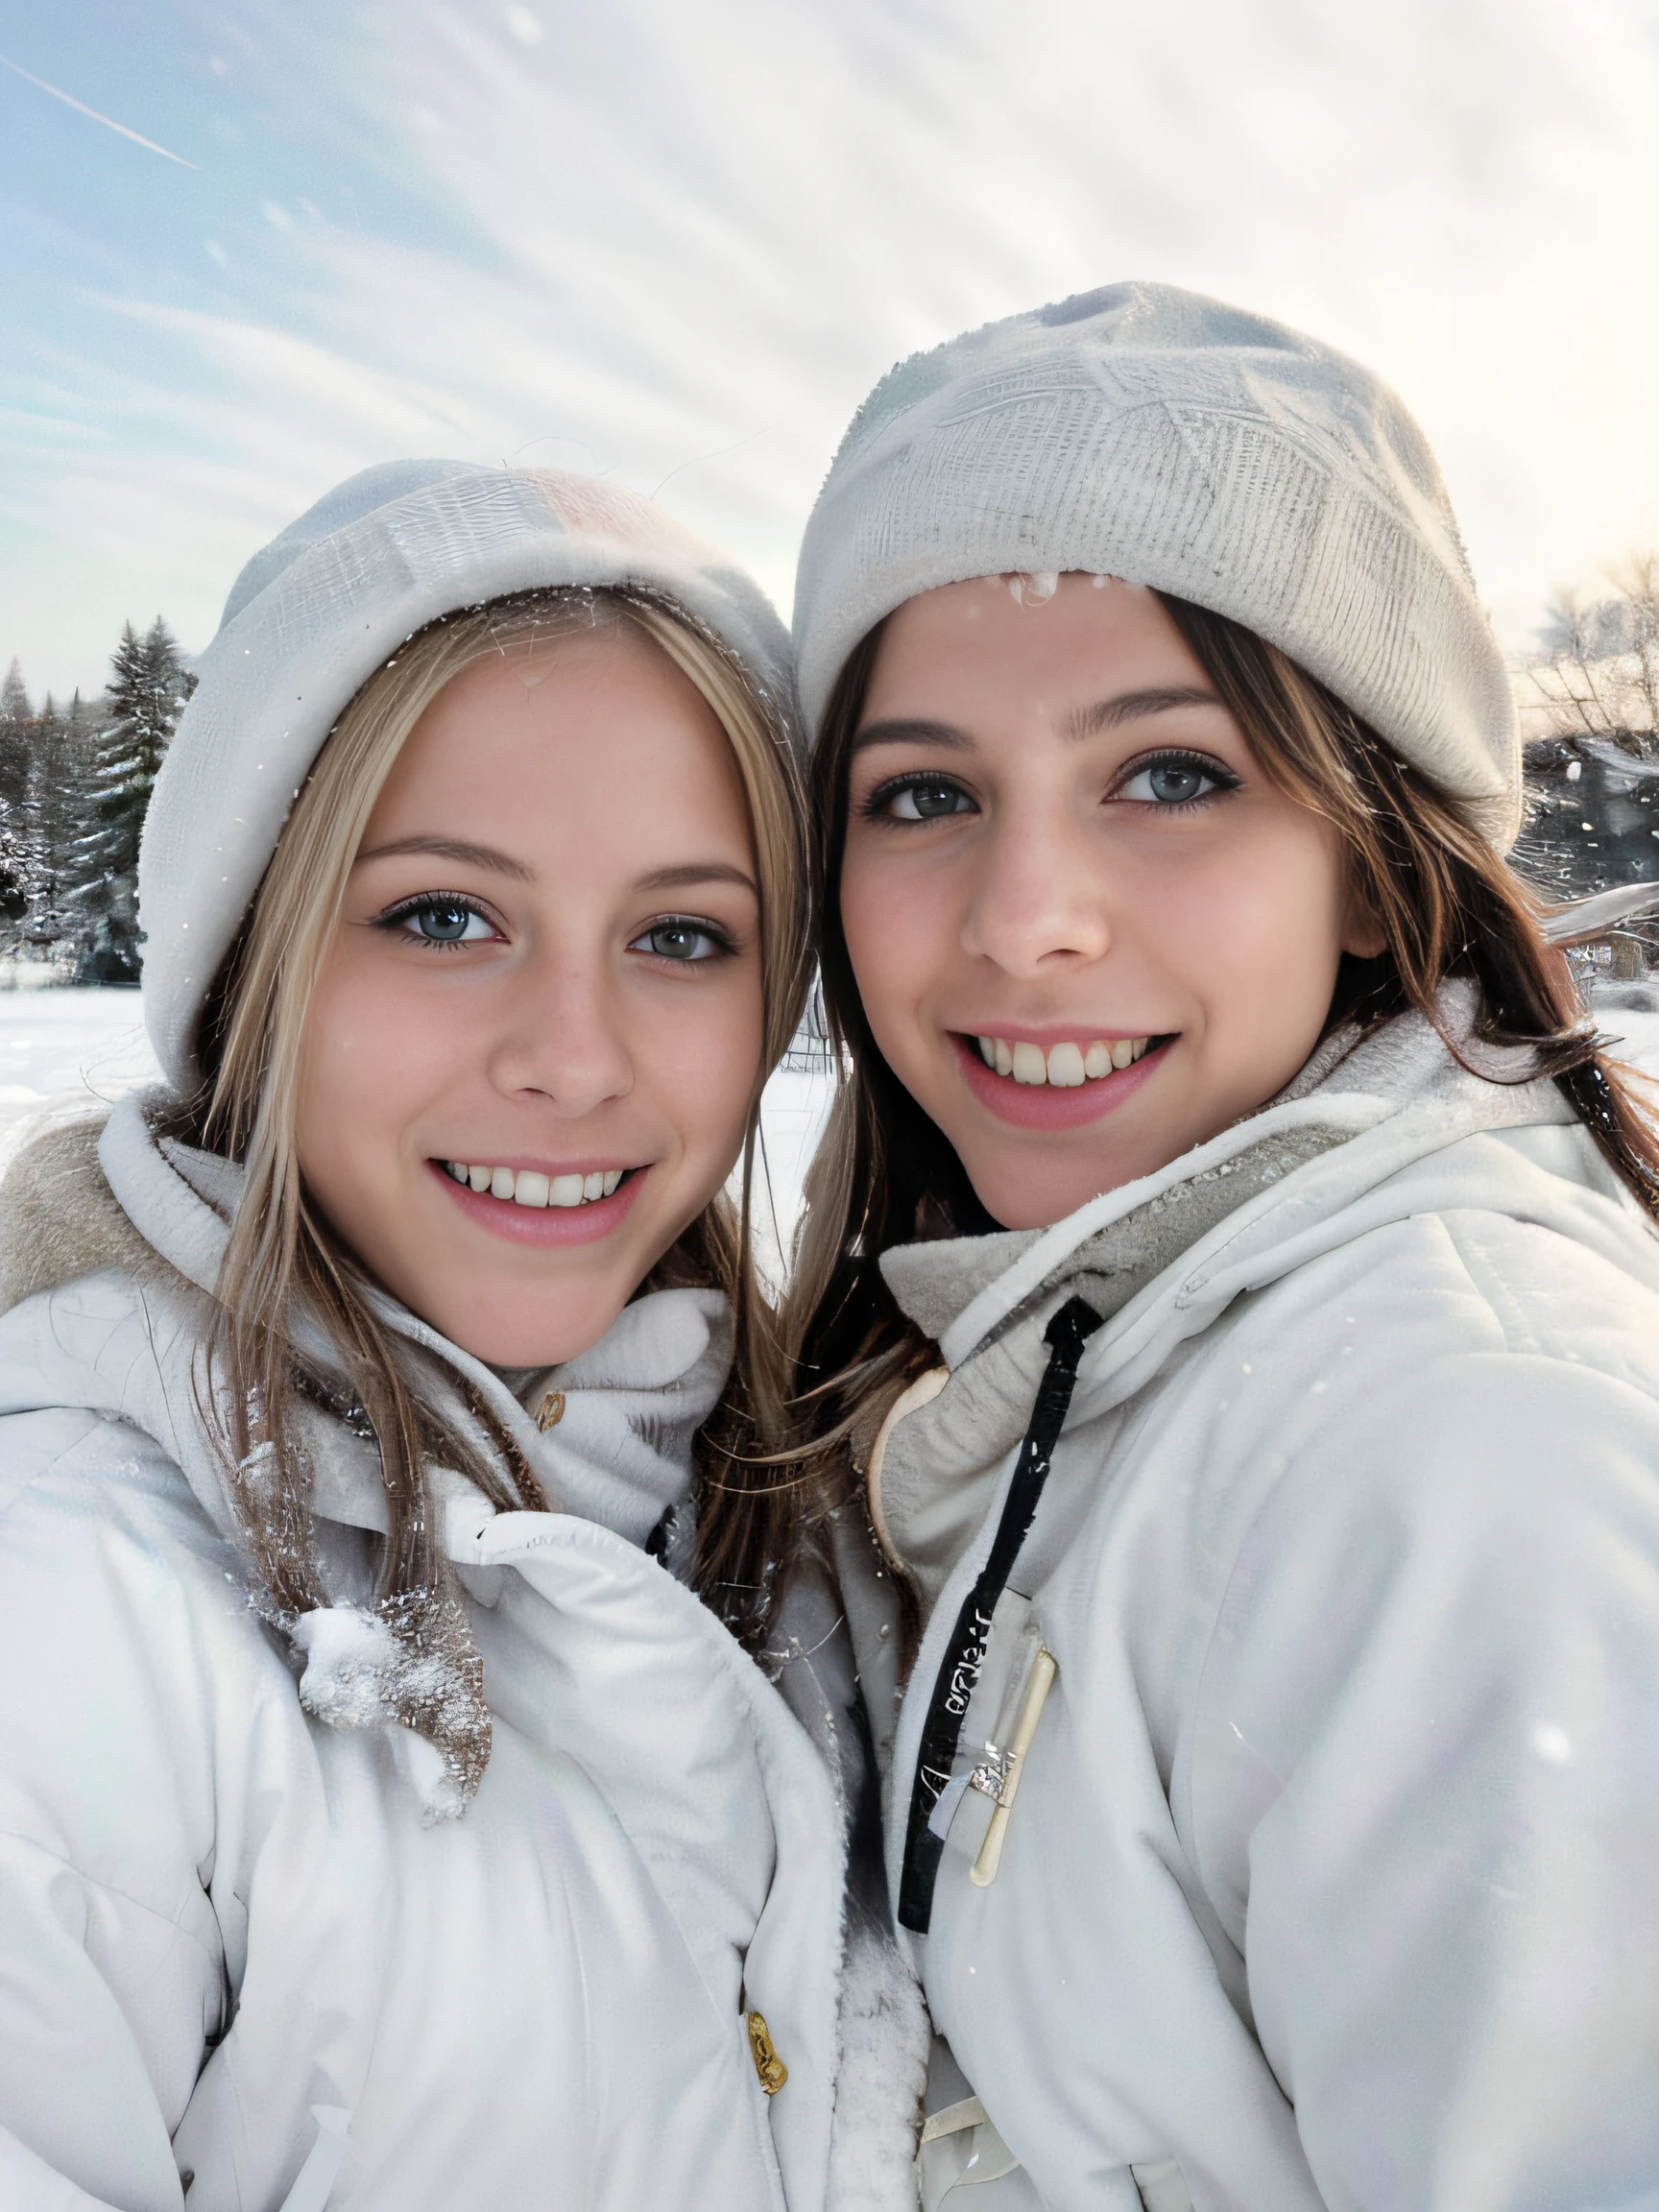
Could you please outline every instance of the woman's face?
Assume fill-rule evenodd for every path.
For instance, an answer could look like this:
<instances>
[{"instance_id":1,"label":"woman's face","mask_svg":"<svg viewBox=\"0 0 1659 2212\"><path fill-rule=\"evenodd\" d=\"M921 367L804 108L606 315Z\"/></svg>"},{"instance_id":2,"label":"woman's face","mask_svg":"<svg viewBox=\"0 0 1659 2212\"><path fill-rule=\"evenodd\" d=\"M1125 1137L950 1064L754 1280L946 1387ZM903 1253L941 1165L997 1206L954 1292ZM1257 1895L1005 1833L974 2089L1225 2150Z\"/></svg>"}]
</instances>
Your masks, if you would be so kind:
<instances>
[{"instance_id":1,"label":"woman's face","mask_svg":"<svg viewBox=\"0 0 1659 2212\"><path fill-rule=\"evenodd\" d=\"M1149 590L1070 574L1046 604L1026 604L1007 579L982 579L929 591L887 620L854 746L840 908L848 950L875 1041L895 1073L951 1142L987 1212L1009 1228L1049 1225L1099 1193L1154 1171L1266 1101L1300 1070L1324 1026L1341 952L1382 950L1372 926L1350 914L1335 833L1269 782L1170 617Z\"/></svg>"},{"instance_id":2,"label":"woman's face","mask_svg":"<svg viewBox=\"0 0 1659 2212\"><path fill-rule=\"evenodd\" d=\"M497 1366L539 1366L571 1358L602 1336L650 1268L720 1189L739 1151L762 1047L757 868L739 775L722 728L693 686L653 645L630 632L609 632L512 650L465 670L425 711L401 752L370 819L307 1021L298 1123L300 1167L318 1205L375 1279L451 1340Z\"/></svg>"}]
</instances>

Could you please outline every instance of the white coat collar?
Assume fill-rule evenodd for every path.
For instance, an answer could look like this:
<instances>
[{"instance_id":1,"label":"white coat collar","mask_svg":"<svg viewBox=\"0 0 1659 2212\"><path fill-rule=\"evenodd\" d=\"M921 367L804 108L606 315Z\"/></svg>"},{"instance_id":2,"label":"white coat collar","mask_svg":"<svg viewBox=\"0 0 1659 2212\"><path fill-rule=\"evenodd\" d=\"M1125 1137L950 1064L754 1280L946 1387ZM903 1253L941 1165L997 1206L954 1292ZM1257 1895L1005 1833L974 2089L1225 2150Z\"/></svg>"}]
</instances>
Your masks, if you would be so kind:
<instances>
[{"instance_id":1,"label":"white coat collar","mask_svg":"<svg viewBox=\"0 0 1659 2212\"><path fill-rule=\"evenodd\" d=\"M522 1385L530 1408L557 1390L565 1399L558 1425L543 1431L502 1378L386 1295L376 1294L376 1308L388 1327L429 1351L486 1400L523 1452L553 1505L641 1544L668 1509L690 1497L692 1440L719 1399L731 1363L731 1326L727 1300L713 1289L685 1288L651 1292L628 1305L600 1341L571 1360L539 1373ZM133 1093L116 1103L98 1144L99 1165L121 1208L151 1247L197 1288L211 1293L243 1184L243 1170L232 1162L154 1134L145 1094ZM315 1508L326 1518L382 1529L386 1515L373 1453L331 1423L339 1446L318 1461Z\"/></svg>"},{"instance_id":2,"label":"white coat collar","mask_svg":"<svg viewBox=\"0 0 1659 2212\"><path fill-rule=\"evenodd\" d=\"M896 1247L880 1258L882 1273L902 1310L939 1342L945 1365L954 1371L1033 1294L1096 1258L1121 1271L1146 1248L1170 1262L1260 1189L1413 1107L1426 1110L1406 1139L1407 1151L1430 1151L1476 1129L1571 1119L1571 1111L1553 1084L1527 1081L1527 1053L1477 1046L1471 1037L1473 1001L1467 985L1452 984L1442 994L1442 1013L1464 1053L1495 1080L1462 1070L1427 1021L1415 1014L1396 1018L1363 1040L1348 1029L1326 1041L1286 1089L1263 1108L1155 1172L1096 1197L1050 1228ZM1177 1209L1191 1221L1192 1235L1168 1220ZM1362 1181L1374 1167L1370 1160L1353 1165ZM1246 1172L1251 1160L1265 1167L1260 1176ZM1201 1202L1213 1186L1216 1202Z\"/></svg>"},{"instance_id":3,"label":"white coat collar","mask_svg":"<svg viewBox=\"0 0 1659 2212\"><path fill-rule=\"evenodd\" d=\"M1538 1209L1550 1197L1572 1217L1572 1234L1606 1238L1638 1271L1653 1268L1652 1231L1611 1190L1611 1173L1587 1163L1589 1190L1531 1171L1503 1155L1451 1157L1460 1140L1487 1132L1571 1122L1573 1112L1553 1082L1527 1079L1528 1055L1483 1056L1497 1081L1461 1069L1427 1022L1409 1015L1362 1042L1321 1051L1279 1100L1154 1175L1102 1196L1047 1230L899 1247L881 1257L882 1271L905 1313L939 1343L944 1366L891 1407L867 1461L872 1517L889 1556L905 1569L928 1611L986 1509L998 1467L1023 1431L1047 1357L1043 1329L1068 1296L1081 1295L1104 1322L1083 1352L1071 1418L1093 1417L1150 1381L1178 1343L1200 1333L1244 1289L1260 1288L1314 1254L1399 1215L1449 1204ZM1466 1002L1453 994L1446 1008L1470 1057Z\"/></svg>"}]
</instances>

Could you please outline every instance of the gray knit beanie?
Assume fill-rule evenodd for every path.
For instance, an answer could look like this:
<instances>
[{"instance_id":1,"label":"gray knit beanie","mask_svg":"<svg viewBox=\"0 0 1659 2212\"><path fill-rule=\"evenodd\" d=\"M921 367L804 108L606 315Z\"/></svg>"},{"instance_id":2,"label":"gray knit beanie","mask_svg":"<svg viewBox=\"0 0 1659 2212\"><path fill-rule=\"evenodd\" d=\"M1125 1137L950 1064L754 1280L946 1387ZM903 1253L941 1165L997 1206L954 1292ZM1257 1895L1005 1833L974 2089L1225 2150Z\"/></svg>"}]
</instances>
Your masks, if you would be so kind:
<instances>
[{"instance_id":1,"label":"gray knit beanie","mask_svg":"<svg viewBox=\"0 0 1659 2212\"><path fill-rule=\"evenodd\" d=\"M236 937L302 782L340 713L370 675L412 634L440 615L534 587L636 586L668 596L730 648L791 728L793 694L787 635L766 597L735 565L647 501L595 479L544 470L512 471L446 461L403 461L367 469L336 488L251 560L238 577L155 787L143 835L139 873L145 1023L166 1077L182 1094L199 1081L195 1036L205 994Z\"/></svg>"},{"instance_id":2,"label":"gray knit beanie","mask_svg":"<svg viewBox=\"0 0 1659 2212\"><path fill-rule=\"evenodd\" d=\"M838 674L860 638L904 600L945 584L1003 572L1092 571L1151 586L1230 617L1273 642L1373 726L1402 757L1464 805L1467 818L1503 851L1520 827L1520 739L1508 675L1483 613L1439 471L1423 435L1391 391L1359 364L1278 324L1168 286L1121 282L989 325L899 365L877 387L850 426L806 528L799 567L794 623L804 710L815 735Z\"/></svg>"}]
</instances>

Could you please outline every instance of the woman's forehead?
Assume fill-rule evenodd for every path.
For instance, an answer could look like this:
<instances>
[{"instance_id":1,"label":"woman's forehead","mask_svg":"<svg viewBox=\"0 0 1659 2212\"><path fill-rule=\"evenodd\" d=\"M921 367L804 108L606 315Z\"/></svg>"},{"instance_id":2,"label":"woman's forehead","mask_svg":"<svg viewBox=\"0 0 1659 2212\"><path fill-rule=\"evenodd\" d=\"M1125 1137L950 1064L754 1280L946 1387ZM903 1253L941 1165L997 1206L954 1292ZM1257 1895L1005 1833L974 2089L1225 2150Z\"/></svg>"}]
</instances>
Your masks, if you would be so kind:
<instances>
[{"instance_id":1,"label":"woman's forehead","mask_svg":"<svg viewBox=\"0 0 1659 2212\"><path fill-rule=\"evenodd\" d=\"M1050 587L1032 597L1027 577L992 577L943 587L905 602L884 625L859 719L861 728L897 716L939 714L942 708L954 708L968 727L1015 709L1024 718L1039 705L1047 720L1093 734L1110 721L1113 701L1142 693L1185 694L1192 704L1214 698L1207 674L1154 592L1112 579L1069 574L1037 582Z\"/></svg>"}]
</instances>

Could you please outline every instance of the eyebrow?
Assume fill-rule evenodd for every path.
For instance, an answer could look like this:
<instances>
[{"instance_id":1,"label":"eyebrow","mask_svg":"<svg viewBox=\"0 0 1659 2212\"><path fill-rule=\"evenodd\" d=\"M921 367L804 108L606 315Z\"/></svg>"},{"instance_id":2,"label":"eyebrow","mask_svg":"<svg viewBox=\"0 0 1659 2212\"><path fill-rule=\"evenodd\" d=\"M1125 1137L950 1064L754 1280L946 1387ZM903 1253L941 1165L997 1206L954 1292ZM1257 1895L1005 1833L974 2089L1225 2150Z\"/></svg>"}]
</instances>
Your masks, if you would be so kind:
<instances>
[{"instance_id":1,"label":"eyebrow","mask_svg":"<svg viewBox=\"0 0 1659 2212\"><path fill-rule=\"evenodd\" d=\"M950 750L965 750L972 742L966 733L954 726L917 718L896 718L864 725L854 734L849 750L849 757L875 746L899 743L916 743Z\"/></svg>"},{"instance_id":2,"label":"eyebrow","mask_svg":"<svg viewBox=\"0 0 1659 2212\"><path fill-rule=\"evenodd\" d=\"M397 855L420 854L450 860L462 866L475 867L520 881L532 880L533 871L528 865L496 849L466 841L430 836L415 835L389 842L357 854L358 863Z\"/></svg>"},{"instance_id":3,"label":"eyebrow","mask_svg":"<svg viewBox=\"0 0 1659 2212\"><path fill-rule=\"evenodd\" d=\"M638 880L637 889L644 891L676 890L709 883L729 883L755 893L757 887L751 875L739 868L726 863L709 861L689 863L654 872Z\"/></svg>"},{"instance_id":4,"label":"eyebrow","mask_svg":"<svg viewBox=\"0 0 1659 2212\"><path fill-rule=\"evenodd\" d=\"M1079 740L1107 733L1128 722L1190 706L1220 706L1216 693L1207 688L1190 685L1144 688L1119 694L1075 710L1068 719L1065 733ZM967 733L955 726L925 719L904 717L867 724L853 736L849 757L872 746L911 743L950 751L968 750L973 741Z\"/></svg>"},{"instance_id":5,"label":"eyebrow","mask_svg":"<svg viewBox=\"0 0 1659 2212\"><path fill-rule=\"evenodd\" d=\"M1148 688L1119 694L1074 711L1069 720L1069 733L1079 739L1105 733L1128 722L1190 706L1217 706L1221 704L1215 693L1207 687L1188 685Z\"/></svg>"},{"instance_id":6,"label":"eyebrow","mask_svg":"<svg viewBox=\"0 0 1659 2212\"><path fill-rule=\"evenodd\" d=\"M524 863L493 848L466 841L430 836L414 835L383 844L358 854L359 863L398 855L420 854L451 860L459 865L476 867L520 881L533 880L534 871ZM751 875L736 866L715 861L698 861L660 870L639 878L635 887L638 891L675 890L709 883L727 882L756 893L756 885Z\"/></svg>"}]
</instances>

